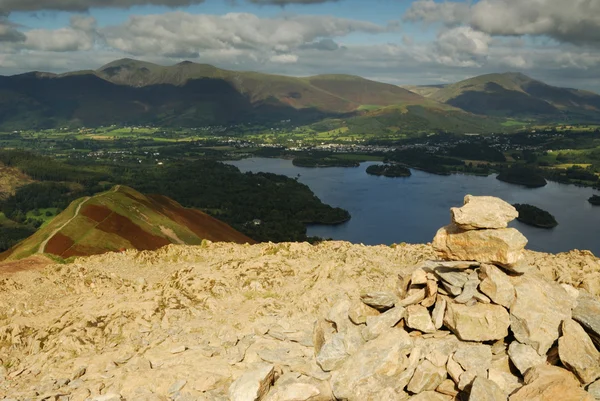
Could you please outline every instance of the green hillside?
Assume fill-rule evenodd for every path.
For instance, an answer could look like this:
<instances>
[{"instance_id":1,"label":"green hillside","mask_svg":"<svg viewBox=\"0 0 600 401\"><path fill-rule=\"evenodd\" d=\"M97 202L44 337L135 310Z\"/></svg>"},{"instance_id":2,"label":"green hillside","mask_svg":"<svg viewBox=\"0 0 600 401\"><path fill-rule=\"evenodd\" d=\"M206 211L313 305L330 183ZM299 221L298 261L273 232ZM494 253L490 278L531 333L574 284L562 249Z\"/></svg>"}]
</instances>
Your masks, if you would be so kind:
<instances>
[{"instance_id":1,"label":"green hillside","mask_svg":"<svg viewBox=\"0 0 600 401\"><path fill-rule=\"evenodd\" d=\"M73 202L49 223L34 234L0 256L5 260L21 259L36 253L44 253L66 258L74 256L83 256L127 249L153 250L169 244L184 244L199 245L204 240L244 243L254 243L254 241L222 222L195 209L186 209L176 202L166 197L158 195L146 196L130 188L116 185L112 190L91 197L81 198Z\"/></svg>"}]
</instances>

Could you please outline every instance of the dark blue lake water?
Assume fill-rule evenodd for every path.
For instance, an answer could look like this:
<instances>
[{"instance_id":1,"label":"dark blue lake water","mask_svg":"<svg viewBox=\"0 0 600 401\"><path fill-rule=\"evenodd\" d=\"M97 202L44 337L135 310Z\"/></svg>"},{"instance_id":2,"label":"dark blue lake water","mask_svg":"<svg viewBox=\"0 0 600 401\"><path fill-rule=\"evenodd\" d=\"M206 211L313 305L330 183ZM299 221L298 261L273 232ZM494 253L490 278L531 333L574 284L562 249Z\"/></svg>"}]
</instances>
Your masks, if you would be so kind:
<instances>
[{"instance_id":1,"label":"dark blue lake water","mask_svg":"<svg viewBox=\"0 0 600 401\"><path fill-rule=\"evenodd\" d=\"M528 226L516 221L510 225L520 230L529 240L528 249L554 253L578 249L590 250L600 256L600 207L589 204L587 199L596 192L592 189L549 182L546 187L531 189L498 181L495 176L483 177L464 175L439 176L412 169L413 176L406 178L390 178L367 175L365 169L373 163L363 163L359 168L304 168L293 166L291 160L258 158L229 162L243 171L268 172L295 177L299 175L299 181L309 186L323 202L349 210L353 218L349 222L336 226L310 226L307 232L311 235L370 245L400 243L423 243L430 242L439 228L450 222L449 208L455 206L461 206L465 194L497 196L510 203L528 203L548 211L556 217L560 226L549 230Z\"/></svg>"}]
</instances>

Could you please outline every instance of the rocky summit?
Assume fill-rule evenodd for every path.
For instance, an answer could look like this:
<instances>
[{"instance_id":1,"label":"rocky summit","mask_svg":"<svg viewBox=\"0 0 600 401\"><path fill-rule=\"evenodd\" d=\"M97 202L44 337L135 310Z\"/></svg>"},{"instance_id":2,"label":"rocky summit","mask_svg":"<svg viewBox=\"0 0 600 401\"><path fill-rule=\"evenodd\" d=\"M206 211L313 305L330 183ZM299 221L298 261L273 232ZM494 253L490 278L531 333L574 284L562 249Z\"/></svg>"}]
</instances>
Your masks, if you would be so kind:
<instances>
[{"instance_id":1,"label":"rocky summit","mask_svg":"<svg viewBox=\"0 0 600 401\"><path fill-rule=\"evenodd\" d=\"M157 251L134 251L80 258L71 264L32 269L14 267L0 276L0 400L118 401L131 400L226 401L397 401L503 400L510 401L600 400L600 261L588 252L575 251L555 256L523 250L525 243L515 233L505 237L503 224L489 224L500 214L506 224L515 214L498 212L499 199L470 197L462 216L469 225L439 232L432 245L365 246L339 242L242 245L206 242L201 246L170 245ZM465 233L484 233L490 241L464 242Z\"/></svg>"}]
</instances>

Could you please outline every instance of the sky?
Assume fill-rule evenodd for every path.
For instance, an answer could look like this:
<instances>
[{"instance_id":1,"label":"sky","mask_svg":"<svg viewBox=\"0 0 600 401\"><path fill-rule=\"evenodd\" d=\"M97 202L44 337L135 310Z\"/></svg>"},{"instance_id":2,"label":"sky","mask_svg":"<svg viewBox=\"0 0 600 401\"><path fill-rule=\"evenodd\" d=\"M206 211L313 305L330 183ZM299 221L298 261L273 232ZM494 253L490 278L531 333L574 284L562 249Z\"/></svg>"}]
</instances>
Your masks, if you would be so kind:
<instances>
[{"instance_id":1,"label":"sky","mask_svg":"<svg viewBox=\"0 0 600 401\"><path fill-rule=\"evenodd\" d=\"M400 85L415 85L448 83L487 73L517 71L551 84L600 92L600 0L467 0L461 1L419 0L0 0L0 75L9 75L32 71L62 72L98 68L116 59L133 58L170 66L185 60L213 65L226 69L304 76L328 73L346 73Z\"/></svg>"}]
</instances>

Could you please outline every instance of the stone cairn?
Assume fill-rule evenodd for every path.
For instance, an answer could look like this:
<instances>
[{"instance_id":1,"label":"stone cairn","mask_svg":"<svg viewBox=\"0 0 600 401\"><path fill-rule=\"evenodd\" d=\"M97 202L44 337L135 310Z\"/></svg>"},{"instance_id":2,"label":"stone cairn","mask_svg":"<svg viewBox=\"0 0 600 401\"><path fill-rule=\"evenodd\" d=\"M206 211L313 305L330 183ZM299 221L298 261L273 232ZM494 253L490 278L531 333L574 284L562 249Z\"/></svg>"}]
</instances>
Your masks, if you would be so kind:
<instances>
[{"instance_id":1,"label":"stone cairn","mask_svg":"<svg viewBox=\"0 0 600 401\"><path fill-rule=\"evenodd\" d=\"M384 401L404 400L429 401L463 400L482 401L565 401L600 400L600 301L587 293L565 284L550 282L528 269L522 261L526 238L516 230L506 225L519 215L512 206L498 198L466 196L464 207L451 209L452 223L438 231L432 244L443 260L431 261L400 271L396 293L368 292L360 294L360 299L339 301L324 318L316 322L313 338L316 362L323 372L323 380L331 390L307 393L289 383L269 391L275 378L273 365L249 372L233 383L229 393L232 400L315 400Z\"/></svg>"}]
</instances>

